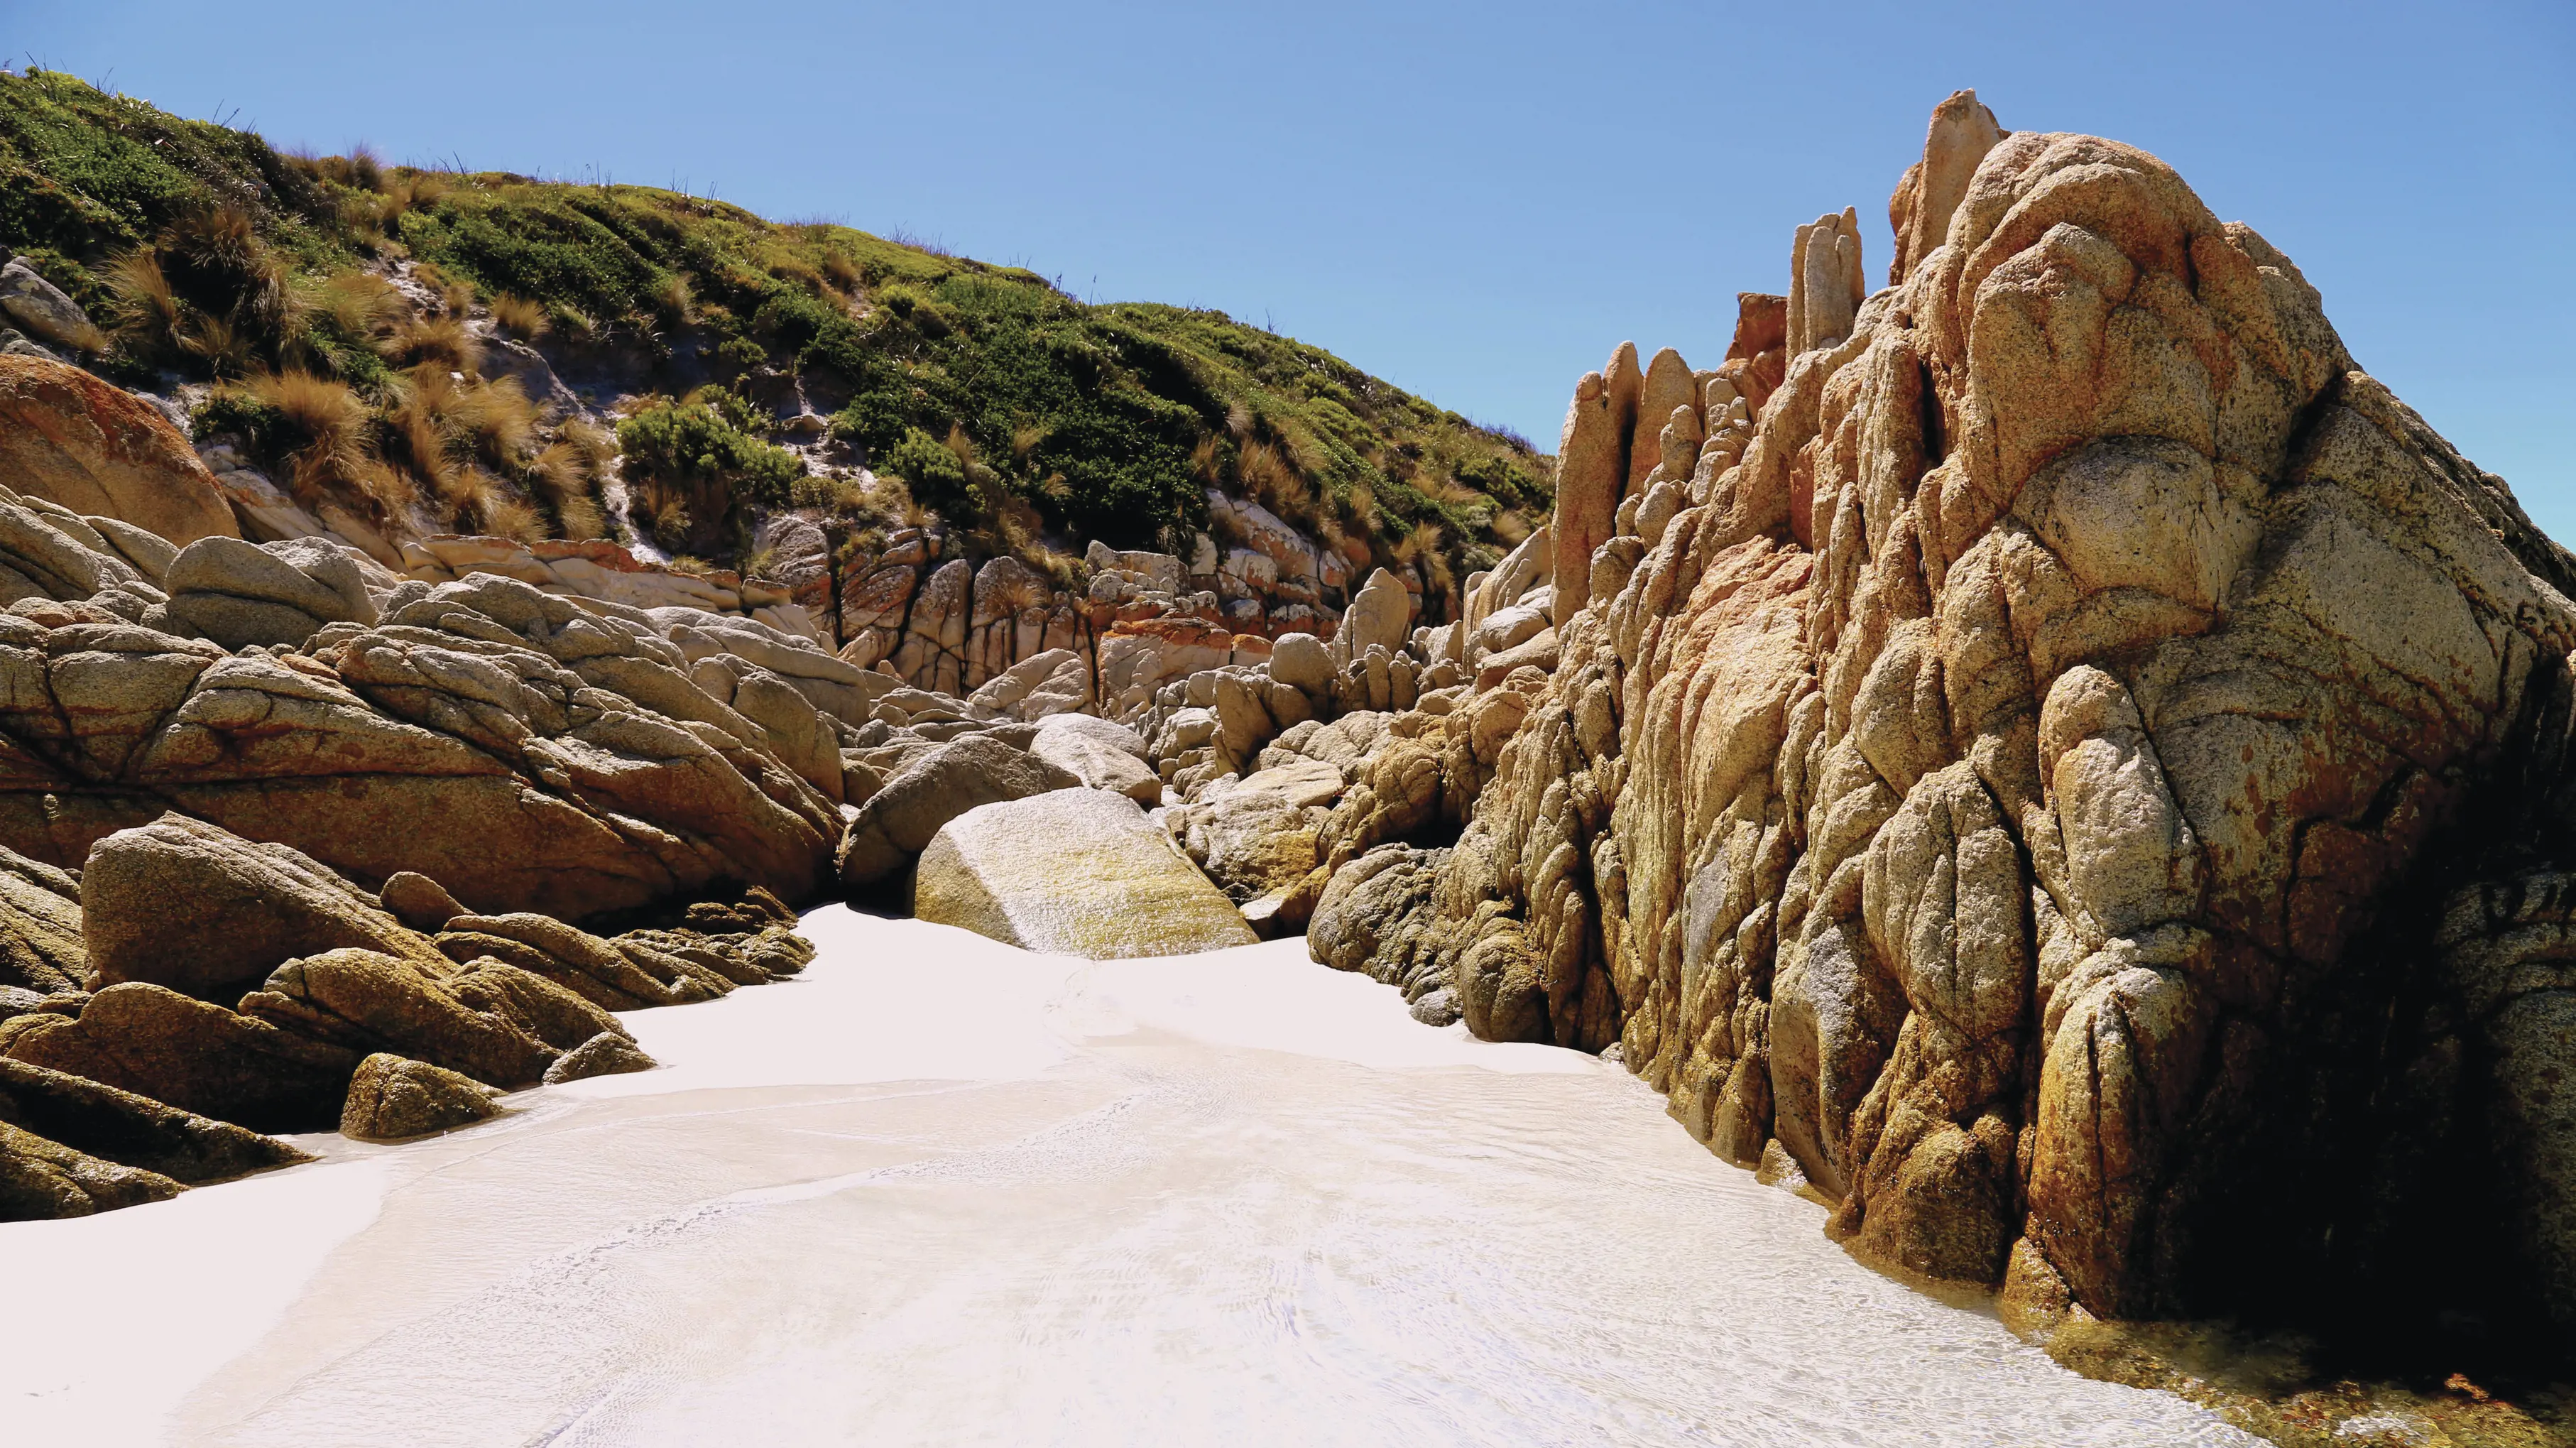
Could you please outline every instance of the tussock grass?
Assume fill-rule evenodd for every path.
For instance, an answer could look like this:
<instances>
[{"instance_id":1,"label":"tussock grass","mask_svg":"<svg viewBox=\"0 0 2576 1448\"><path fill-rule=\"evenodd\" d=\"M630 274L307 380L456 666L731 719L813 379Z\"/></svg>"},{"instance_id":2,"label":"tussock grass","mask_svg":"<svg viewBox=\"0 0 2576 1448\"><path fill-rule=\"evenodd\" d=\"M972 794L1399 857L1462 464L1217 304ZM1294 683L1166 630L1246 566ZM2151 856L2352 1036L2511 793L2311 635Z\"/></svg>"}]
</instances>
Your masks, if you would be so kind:
<instances>
[{"instance_id":1,"label":"tussock grass","mask_svg":"<svg viewBox=\"0 0 2576 1448\"><path fill-rule=\"evenodd\" d=\"M489 307L495 324L522 340L532 341L546 334L552 324L545 304L508 293L499 293L490 300Z\"/></svg>"},{"instance_id":2,"label":"tussock grass","mask_svg":"<svg viewBox=\"0 0 2576 1448\"><path fill-rule=\"evenodd\" d=\"M173 355L185 349L185 309L153 250L139 247L117 257L107 268L107 281L118 301L118 330L139 352L158 357Z\"/></svg>"},{"instance_id":3,"label":"tussock grass","mask_svg":"<svg viewBox=\"0 0 2576 1448\"><path fill-rule=\"evenodd\" d=\"M447 396L445 421L455 437L485 464L500 469L511 468L534 447L539 409L527 398L516 378L504 378L489 382L453 387Z\"/></svg>"},{"instance_id":4,"label":"tussock grass","mask_svg":"<svg viewBox=\"0 0 2576 1448\"><path fill-rule=\"evenodd\" d=\"M388 359L406 367L434 366L450 371L471 374L479 369L482 342L470 330L461 316L451 313L442 317L409 319L389 340L384 350Z\"/></svg>"},{"instance_id":5,"label":"tussock grass","mask_svg":"<svg viewBox=\"0 0 2576 1448\"><path fill-rule=\"evenodd\" d=\"M348 488L372 494L370 471L376 464L372 409L345 383L298 370L254 376L243 385L248 396L278 419L287 437L288 487L299 501L312 505Z\"/></svg>"},{"instance_id":6,"label":"tussock grass","mask_svg":"<svg viewBox=\"0 0 2576 1448\"><path fill-rule=\"evenodd\" d=\"M319 286L314 310L344 336L352 340L389 337L410 315L408 304L397 288L380 276L351 268L333 274Z\"/></svg>"}]
</instances>

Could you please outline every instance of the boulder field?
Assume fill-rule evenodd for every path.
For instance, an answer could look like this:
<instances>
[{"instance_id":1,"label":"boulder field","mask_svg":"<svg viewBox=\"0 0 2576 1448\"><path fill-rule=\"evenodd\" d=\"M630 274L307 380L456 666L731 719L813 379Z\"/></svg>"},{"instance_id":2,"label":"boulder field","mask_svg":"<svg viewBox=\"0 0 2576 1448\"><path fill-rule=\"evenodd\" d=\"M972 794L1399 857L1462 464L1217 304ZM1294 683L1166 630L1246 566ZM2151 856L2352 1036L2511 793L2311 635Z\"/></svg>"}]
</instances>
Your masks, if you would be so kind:
<instances>
[{"instance_id":1,"label":"boulder field","mask_svg":"<svg viewBox=\"0 0 2576 1448\"><path fill-rule=\"evenodd\" d=\"M0 485L0 565L0 1069L0 1216L70 1215L157 1199L194 1184L303 1159L261 1133L331 1130L378 1142L462 1127L495 1114L500 1093L651 1066L612 1013L706 1000L795 973L812 958L790 907L849 890L900 909L922 880L977 928L1031 945L1103 956L1201 949L1253 939L1251 925L1139 808L1164 793L1144 737L1098 716L1094 660L1068 648L1012 654L965 699L828 652L810 615L771 582L643 564L618 546L445 537L388 541L313 517L217 445L202 459L161 412L65 361L17 352L0 357ZM1042 816L1044 852L968 817L1013 800ZM1125 908L1070 917L1053 903L1113 889ZM1103 577L1129 563L1178 585L1162 555L1105 555Z\"/></svg>"}]
</instances>

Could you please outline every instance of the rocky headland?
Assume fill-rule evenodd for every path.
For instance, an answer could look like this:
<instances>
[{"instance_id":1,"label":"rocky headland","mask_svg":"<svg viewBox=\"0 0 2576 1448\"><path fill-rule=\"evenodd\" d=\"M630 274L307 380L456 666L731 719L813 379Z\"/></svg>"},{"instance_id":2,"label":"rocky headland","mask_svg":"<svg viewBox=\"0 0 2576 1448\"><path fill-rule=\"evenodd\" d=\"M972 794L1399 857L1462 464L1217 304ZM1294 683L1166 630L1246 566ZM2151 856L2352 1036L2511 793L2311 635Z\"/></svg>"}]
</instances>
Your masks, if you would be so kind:
<instances>
[{"instance_id":1,"label":"rocky headland","mask_svg":"<svg viewBox=\"0 0 2576 1448\"><path fill-rule=\"evenodd\" d=\"M1091 959L1190 952L1303 932L1315 960L1400 987L1417 1021L1618 1059L1715 1155L1826 1204L1844 1249L1913 1283L1989 1292L2025 1332L2142 1320L2440 1320L2484 1341L2561 1344L2576 1332L2576 889L2576 560L2349 356L2296 265L2141 150L2085 136L2008 132L1966 91L1944 101L1888 206L1895 251L1874 287L1854 209L1795 228L1785 293L1745 292L1717 367L1624 345L1579 383L1553 460L1312 364L1341 449L1379 472L1315 477L1421 507L1387 524L1376 502L1302 511L1292 423L1211 389L1154 537L1085 535L1070 491L1097 461L927 436L816 323L792 367L752 359L787 323L711 323L639 361L607 329L555 336L416 256L469 234L457 205L366 240L361 271L406 301L343 378L411 357L400 380L336 382L372 420L364 445L275 432L295 370L151 369L132 324L96 325L51 249L1 274L0 627L0 1217L78 1216L305 1159L275 1133L397 1140L472 1126L519 1089L653 1066L616 1013L709 1000L804 968L797 911L834 898ZM906 274L851 271L808 288L889 348L974 334ZM443 387L539 401L497 455L467 422L405 454L406 411ZM689 426L739 467L681 482L653 471L659 428ZM393 183L269 156L278 195L328 183L382 213ZM441 493L430 454L479 473ZM729 568L677 550L732 539ZM1531 487L1546 517L1505 521Z\"/></svg>"}]
</instances>

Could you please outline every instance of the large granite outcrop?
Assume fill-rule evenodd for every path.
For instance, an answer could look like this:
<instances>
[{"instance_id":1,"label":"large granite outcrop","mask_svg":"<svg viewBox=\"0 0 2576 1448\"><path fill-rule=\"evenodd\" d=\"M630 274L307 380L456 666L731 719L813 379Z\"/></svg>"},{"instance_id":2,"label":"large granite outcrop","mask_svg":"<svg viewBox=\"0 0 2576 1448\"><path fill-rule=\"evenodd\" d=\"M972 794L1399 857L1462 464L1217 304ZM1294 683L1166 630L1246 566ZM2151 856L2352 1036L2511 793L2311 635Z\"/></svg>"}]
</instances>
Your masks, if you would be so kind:
<instances>
[{"instance_id":1,"label":"large granite outcrop","mask_svg":"<svg viewBox=\"0 0 2576 1448\"><path fill-rule=\"evenodd\" d=\"M862 703L833 695L839 680L781 674L810 656L813 675L850 670L815 647L746 620L570 599L489 574L436 586L396 580L359 557L312 540L262 546L209 538L180 555L191 589L172 598L51 525L36 507L0 495L0 520L67 561L97 564L93 577L57 575L56 598L23 600L0 619L0 844L54 865L78 865L96 839L175 810L253 839L283 843L365 882L408 869L431 875L473 909L536 909L575 919L738 881L806 899L829 878L841 781L837 744ZM211 615L178 606L187 599L224 599L233 619L258 608L295 639L239 647L189 635ZM718 678L771 728L708 692ZM278 601L303 584L310 608ZM743 657L758 645L776 668Z\"/></svg>"},{"instance_id":2,"label":"large granite outcrop","mask_svg":"<svg viewBox=\"0 0 2576 1448\"><path fill-rule=\"evenodd\" d=\"M1845 218L1801 229L1777 384L1724 370L1738 451L1705 443L1675 511L1648 524L1642 499L1585 558L1601 497L1559 501L1554 669L1539 683L1452 851L1364 856L1324 893L1311 937L1336 963L1402 979L1444 973L1472 1030L1623 1054L1711 1149L1744 1165L1784 1156L1836 1207L1829 1231L1857 1254L1914 1276L2000 1287L2014 1313L2194 1314L2284 1302L2518 1305L2576 1325L2565 871L2575 859L2576 561L2532 527L2502 481L2470 465L2349 357L2300 271L2247 226L2219 222L2169 167L2137 149L2079 135L2003 134L1970 95L1946 104L1891 211L1902 223L1896 283L1852 306L1860 265ZM1586 378L1569 435L1599 433L1589 487L1617 486L1613 383Z\"/></svg>"},{"instance_id":3,"label":"large granite outcrop","mask_svg":"<svg viewBox=\"0 0 2576 1448\"><path fill-rule=\"evenodd\" d=\"M141 981L225 1002L258 985L281 960L334 948L357 947L438 959L426 938L404 926L368 895L290 847L253 843L214 826L172 812L149 825L117 832L93 846L83 873L80 898L87 957L98 987Z\"/></svg>"},{"instance_id":4,"label":"large granite outcrop","mask_svg":"<svg viewBox=\"0 0 2576 1448\"><path fill-rule=\"evenodd\" d=\"M19 355L0 355L0 481L24 494L54 502L77 513L115 518L181 547L206 536L239 536L232 511L186 439L155 409L83 369L60 362Z\"/></svg>"}]
</instances>

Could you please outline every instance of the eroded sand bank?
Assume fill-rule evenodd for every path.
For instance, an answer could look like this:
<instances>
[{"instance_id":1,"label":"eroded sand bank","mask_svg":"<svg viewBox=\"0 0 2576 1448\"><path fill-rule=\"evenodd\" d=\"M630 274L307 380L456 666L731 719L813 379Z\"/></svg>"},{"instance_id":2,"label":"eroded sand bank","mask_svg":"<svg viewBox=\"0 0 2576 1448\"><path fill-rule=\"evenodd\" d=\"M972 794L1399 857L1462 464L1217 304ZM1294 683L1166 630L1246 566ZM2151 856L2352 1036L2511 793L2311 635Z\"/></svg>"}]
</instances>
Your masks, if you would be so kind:
<instances>
[{"instance_id":1,"label":"eroded sand bank","mask_svg":"<svg viewBox=\"0 0 2576 1448\"><path fill-rule=\"evenodd\" d=\"M2072 1376L1977 1312L1946 1306L1860 1268L1820 1236L1821 1211L1710 1158L1626 1072L1572 1052L1479 1042L1412 1023L1394 991L1310 964L1295 940L1180 960L1094 964L1026 955L956 931L827 909L807 921L823 955L803 980L627 1018L664 1070L524 1093L502 1120L436 1141L386 1149L315 1136L326 1162L89 1220L0 1226L19 1311L0 1316L0 1417L11 1443L518 1445L1336 1443L2112 1444L2251 1443L2185 1402Z\"/></svg>"}]
</instances>

